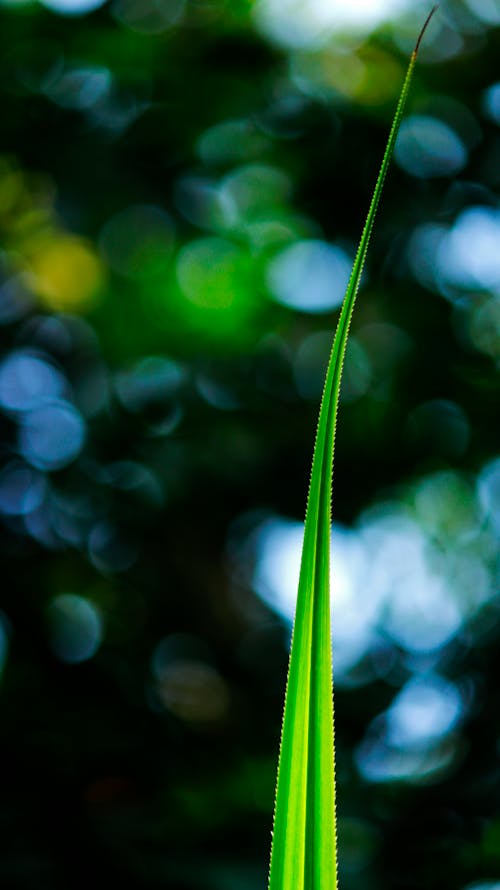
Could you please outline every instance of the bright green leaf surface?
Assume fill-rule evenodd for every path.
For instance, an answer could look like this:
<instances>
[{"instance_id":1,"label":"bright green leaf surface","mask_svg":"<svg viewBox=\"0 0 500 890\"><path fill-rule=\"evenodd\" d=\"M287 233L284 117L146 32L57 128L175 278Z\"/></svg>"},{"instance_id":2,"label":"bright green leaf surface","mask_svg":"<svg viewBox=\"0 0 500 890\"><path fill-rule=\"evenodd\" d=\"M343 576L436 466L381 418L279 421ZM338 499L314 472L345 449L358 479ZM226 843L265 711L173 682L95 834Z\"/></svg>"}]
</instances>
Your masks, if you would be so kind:
<instances>
[{"instance_id":1,"label":"bright green leaf surface","mask_svg":"<svg viewBox=\"0 0 500 890\"><path fill-rule=\"evenodd\" d=\"M269 890L334 890L337 886L333 704L331 654L329 577L330 569L331 488L336 417L344 356L350 323L376 212L408 94L421 38L431 16L428 17L411 58L393 121L384 156L343 304L327 372L319 418L306 517L296 612L288 676L278 773L269 884Z\"/></svg>"}]
</instances>

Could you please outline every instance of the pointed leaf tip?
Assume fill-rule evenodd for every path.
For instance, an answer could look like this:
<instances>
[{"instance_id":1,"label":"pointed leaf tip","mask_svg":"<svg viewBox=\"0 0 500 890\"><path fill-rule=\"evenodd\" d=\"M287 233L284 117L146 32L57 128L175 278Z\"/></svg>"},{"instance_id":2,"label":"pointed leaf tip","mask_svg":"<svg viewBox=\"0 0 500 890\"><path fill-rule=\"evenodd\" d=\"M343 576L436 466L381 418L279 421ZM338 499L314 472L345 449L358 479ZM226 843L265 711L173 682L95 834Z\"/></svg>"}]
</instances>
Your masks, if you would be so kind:
<instances>
[{"instance_id":1,"label":"pointed leaf tip","mask_svg":"<svg viewBox=\"0 0 500 890\"><path fill-rule=\"evenodd\" d=\"M414 55L416 56L419 50L420 45L426 30L439 5L440 4L435 4L432 8L427 17L421 30L416 43L414 51Z\"/></svg>"}]
</instances>

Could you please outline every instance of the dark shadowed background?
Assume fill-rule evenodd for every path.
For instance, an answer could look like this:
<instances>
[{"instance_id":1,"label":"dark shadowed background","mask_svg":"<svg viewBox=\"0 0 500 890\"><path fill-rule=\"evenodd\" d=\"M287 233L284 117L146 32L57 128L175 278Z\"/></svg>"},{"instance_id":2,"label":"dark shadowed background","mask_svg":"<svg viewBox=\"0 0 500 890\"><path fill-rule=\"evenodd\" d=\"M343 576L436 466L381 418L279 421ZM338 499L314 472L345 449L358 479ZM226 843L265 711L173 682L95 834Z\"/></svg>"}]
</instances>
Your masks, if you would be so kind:
<instances>
[{"instance_id":1,"label":"dark shadowed background","mask_svg":"<svg viewBox=\"0 0 500 890\"><path fill-rule=\"evenodd\" d=\"M0 0L0 483L1 555L0 670L1 727L0 880L4 890L62 890L117 886L126 890L265 890L287 656L311 456L322 381L340 303L409 56L429 5L407 0L234 0ZM340 861L342 890L491 890L500 888L500 690L498 363L500 352L500 7L497 0L450 0L442 4L427 32L374 236L348 348L339 422L334 485L333 616Z\"/></svg>"}]
</instances>

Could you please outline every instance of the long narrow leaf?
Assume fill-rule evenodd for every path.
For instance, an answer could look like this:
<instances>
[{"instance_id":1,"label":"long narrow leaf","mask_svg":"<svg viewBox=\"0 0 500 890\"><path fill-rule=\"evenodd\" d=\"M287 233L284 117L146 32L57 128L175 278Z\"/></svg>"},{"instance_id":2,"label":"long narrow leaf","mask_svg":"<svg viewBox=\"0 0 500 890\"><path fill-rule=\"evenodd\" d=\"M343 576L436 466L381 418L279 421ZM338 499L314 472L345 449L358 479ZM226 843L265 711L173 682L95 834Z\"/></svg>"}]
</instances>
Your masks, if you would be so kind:
<instances>
[{"instance_id":1,"label":"long narrow leaf","mask_svg":"<svg viewBox=\"0 0 500 890\"><path fill-rule=\"evenodd\" d=\"M331 487L336 418L343 362L350 323L376 213L409 91L419 45L435 7L424 24L411 58L395 113L386 148L341 311L327 372L319 417L306 516L298 594L287 684L277 782L273 838L268 890L337 890L333 702L329 581L330 571Z\"/></svg>"}]
</instances>

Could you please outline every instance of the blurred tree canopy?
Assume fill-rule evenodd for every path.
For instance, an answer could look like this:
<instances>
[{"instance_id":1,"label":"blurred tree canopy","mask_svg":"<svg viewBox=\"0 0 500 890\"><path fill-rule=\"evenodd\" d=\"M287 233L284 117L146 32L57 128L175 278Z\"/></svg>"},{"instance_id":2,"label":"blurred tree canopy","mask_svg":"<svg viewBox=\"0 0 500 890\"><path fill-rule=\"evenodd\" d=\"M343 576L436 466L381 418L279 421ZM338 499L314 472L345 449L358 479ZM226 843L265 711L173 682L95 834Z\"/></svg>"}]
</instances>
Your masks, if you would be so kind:
<instances>
[{"instance_id":1,"label":"blurred tree canopy","mask_svg":"<svg viewBox=\"0 0 500 890\"><path fill-rule=\"evenodd\" d=\"M6 890L120 885L131 890L255 890L265 887L288 643L314 430L333 329L409 55L429 6L419 2L367 3L192 0L0 0L1 131L0 150L0 505L2 570L0 666L2 787L0 877ZM341 883L344 890L500 888L500 691L498 377L500 310L500 8L496 0L443 1L422 46L416 77L382 203L346 360L334 485L333 614Z\"/></svg>"}]
</instances>

